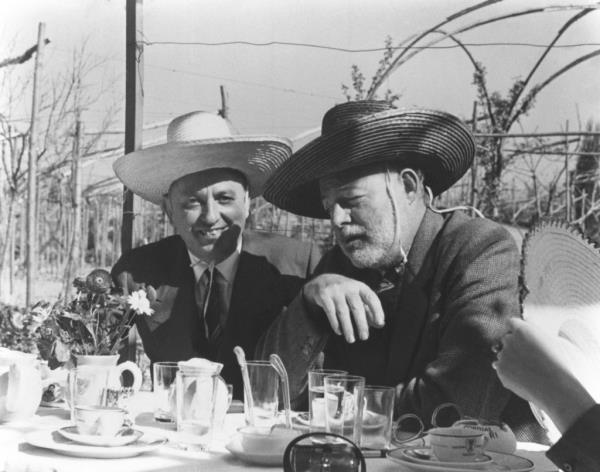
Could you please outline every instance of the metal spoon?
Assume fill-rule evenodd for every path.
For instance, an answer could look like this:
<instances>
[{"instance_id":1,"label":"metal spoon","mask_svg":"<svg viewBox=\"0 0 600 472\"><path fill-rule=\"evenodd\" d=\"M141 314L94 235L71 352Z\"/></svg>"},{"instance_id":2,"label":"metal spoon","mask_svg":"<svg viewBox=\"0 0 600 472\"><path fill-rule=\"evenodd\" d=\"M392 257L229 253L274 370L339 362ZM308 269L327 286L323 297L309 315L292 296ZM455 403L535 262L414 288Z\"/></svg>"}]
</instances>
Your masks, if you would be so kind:
<instances>
[{"instance_id":1,"label":"metal spoon","mask_svg":"<svg viewBox=\"0 0 600 472\"><path fill-rule=\"evenodd\" d=\"M247 367L245 354L243 348L239 346L235 346L233 350L235 354L241 369L242 376L246 401L248 408L248 419L250 423L250 427L255 425L254 414L254 409L252 393L250 381Z\"/></svg>"},{"instance_id":2,"label":"metal spoon","mask_svg":"<svg viewBox=\"0 0 600 472\"><path fill-rule=\"evenodd\" d=\"M276 354L271 354L269 359L272 365L275 369L279 375L282 381L283 385L283 398L287 428L292 428L291 413L290 391L289 386L289 378L284 364L281 358Z\"/></svg>"}]
</instances>

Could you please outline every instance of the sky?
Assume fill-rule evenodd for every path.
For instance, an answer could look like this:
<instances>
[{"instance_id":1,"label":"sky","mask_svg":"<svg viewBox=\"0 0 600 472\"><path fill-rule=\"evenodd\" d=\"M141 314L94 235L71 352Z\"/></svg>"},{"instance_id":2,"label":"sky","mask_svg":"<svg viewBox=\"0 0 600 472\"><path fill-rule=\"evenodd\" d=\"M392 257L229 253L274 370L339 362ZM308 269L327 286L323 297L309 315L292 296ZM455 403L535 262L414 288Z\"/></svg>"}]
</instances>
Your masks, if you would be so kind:
<instances>
[{"instance_id":1,"label":"sky","mask_svg":"<svg viewBox=\"0 0 600 472\"><path fill-rule=\"evenodd\" d=\"M346 52L306 46L316 45L358 50L383 47L386 36L391 36L395 45L464 8L475 5L477 1L445 0L143 0L143 34L146 41L143 54L144 124L162 123L191 110L216 111L221 107L219 85L226 87L231 120L238 132L248 134L277 134L292 138L319 127L324 112L335 104L345 101L340 85L350 83L350 68L355 63L368 79L375 71L383 52ZM2 0L0 10L0 59L21 53L36 42L38 21L46 23L46 35L51 41L44 54L44 73L47 77L67 68L74 48L87 41L87 53L105 63L87 79L91 88L113 83L94 106L84 112L85 128L92 131L111 103L122 107L112 128L123 130L125 61L125 0ZM530 45L547 45L574 11L561 10L497 22L458 36L466 44L517 43L528 45L490 45L468 46L475 57L487 68L489 88L504 94L513 81L526 75L544 49ZM402 95L396 104L442 109L468 119L476 93L472 81L473 68L463 51L456 48L426 49L394 72L384 86ZM567 124L572 131L588 119L600 120L600 56L576 67L541 92L533 110L514 131L561 131ZM559 45L580 45L552 50L532 82L536 83L577 57L600 48L600 9L576 23L560 38ZM448 31L493 16L540 6L578 4L572 1L506 0L451 22ZM302 42L305 46L276 45L266 46L241 45L157 44L163 42L216 43L233 42ZM26 101L12 115L25 126L31 104ZM31 73L33 60L19 67L23 74ZM446 47L455 44L448 40L437 45Z\"/></svg>"}]
</instances>

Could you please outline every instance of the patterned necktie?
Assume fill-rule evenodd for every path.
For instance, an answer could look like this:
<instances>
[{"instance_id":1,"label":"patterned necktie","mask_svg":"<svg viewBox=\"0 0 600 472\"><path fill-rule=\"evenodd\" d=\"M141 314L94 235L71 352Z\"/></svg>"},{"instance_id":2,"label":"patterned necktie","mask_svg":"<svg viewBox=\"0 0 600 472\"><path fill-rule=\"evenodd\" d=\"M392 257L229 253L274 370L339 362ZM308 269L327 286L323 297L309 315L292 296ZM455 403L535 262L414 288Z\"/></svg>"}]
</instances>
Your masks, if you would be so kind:
<instances>
[{"instance_id":1,"label":"patterned necktie","mask_svg":"<svg viewBox=\"0 0 600 472\"><path fill-rule=\"evenodd\" d=\"M227 304L226 299L226 281L217 268L206 268L197 284L197 298L204 324L206 337L210 341L214 341L218 339L222 331L221 319L226 317Z\"/></svg>"}]
</instances>

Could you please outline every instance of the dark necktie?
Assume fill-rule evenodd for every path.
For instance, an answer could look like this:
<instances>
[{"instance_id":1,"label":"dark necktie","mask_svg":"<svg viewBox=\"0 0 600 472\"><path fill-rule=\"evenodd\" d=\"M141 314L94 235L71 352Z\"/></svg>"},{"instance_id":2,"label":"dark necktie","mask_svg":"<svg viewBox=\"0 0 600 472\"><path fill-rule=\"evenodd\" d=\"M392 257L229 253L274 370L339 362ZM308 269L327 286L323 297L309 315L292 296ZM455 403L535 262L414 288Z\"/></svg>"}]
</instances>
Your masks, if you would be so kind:
<instances>
[{"instance_id":1,"label":"dark necktie","mask_svg":"<svg viewBox=\"0 0 600 472\"><path fill-rule=\"evenodd\" d=\"M382 276L378 285L375 290L381 301L386 318L386 325L390 322L394 315L396 310L399 295L401 287L401 281L404 271L404 265L400 266L401 267L388 269Z\"/></svg>"},{"instance_id":2,"label":"dark necktie","mask_svg":"<svg viewBox=\"0 0 600 472\"><path fill-rule=\"evenodd\" d=\"M226 318L227 303L226 300L226 281L216 268L213 269L207 268L203 273L197 285L198 304L201 309L201 314L204 324L206 337L210 341L214 341L218 339L222 331L221 320Z\"/></svg>"}]
</instances>

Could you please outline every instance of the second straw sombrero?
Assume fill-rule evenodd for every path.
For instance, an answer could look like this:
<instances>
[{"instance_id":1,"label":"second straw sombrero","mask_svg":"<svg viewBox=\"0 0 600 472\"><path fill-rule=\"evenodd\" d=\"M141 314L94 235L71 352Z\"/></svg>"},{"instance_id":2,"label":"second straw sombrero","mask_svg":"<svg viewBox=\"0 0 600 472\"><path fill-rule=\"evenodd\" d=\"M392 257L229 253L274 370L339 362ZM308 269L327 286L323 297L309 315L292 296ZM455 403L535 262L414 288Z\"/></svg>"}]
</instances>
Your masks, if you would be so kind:
<instances>
[{"instance_id":1,"label":"second straw sombrero","mask_svg":"<svg viewBox=\"0 0 600 472\"><path fill-rule=\"evenodd\" d=\"M339 171L378 162L389 162L421 169L425 176L425 182L436 196L451 186L470 168L475 152L475 145L471 132L457 117L446 112L423 109L395 109L388 102L368 100L341 104L330 109L323 118L321 136L302 147L274 173L265 186L264 197L276 206L303 216L322 218L328 217L322 206L318 182L320 178Z\"/></svg>"},{"instance_id":2,"label":"second straw sombrero","mask_svg":"<svg viewBox=\"0 0 600 472\"><path fill-rule=\"evenodd\" d=\"M188 174L215 168L229 168L241 172L247 179L251 198L262 194L264 184L273 171L291 155L291 143L286 139L273 136L251 135L238 135L234 134L228 121L215 114L202 111L196 111L175 118L168 126L166 143L126 154L115 161L113 168L119 179L133 192L146 200L159 204L174 181Z\"/></svg>"}]
</instances>

